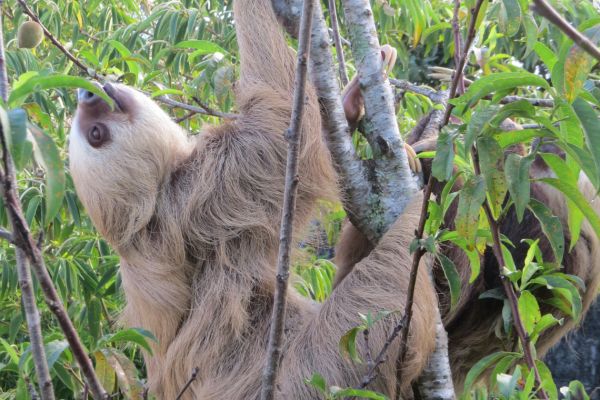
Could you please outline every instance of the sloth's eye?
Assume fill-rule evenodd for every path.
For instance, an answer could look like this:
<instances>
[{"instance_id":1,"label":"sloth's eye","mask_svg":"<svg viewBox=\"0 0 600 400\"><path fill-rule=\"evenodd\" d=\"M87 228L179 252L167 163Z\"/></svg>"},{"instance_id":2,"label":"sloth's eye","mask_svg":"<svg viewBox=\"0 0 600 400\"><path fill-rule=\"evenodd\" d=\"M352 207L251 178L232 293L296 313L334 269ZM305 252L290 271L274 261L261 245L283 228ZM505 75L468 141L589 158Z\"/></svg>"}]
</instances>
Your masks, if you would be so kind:
<instances>
[{"instance_id":1,"label":"sloth's eye","mask_svg":"<svg viewBox=\"0 0 600 400\"><path fill-rule=\"evenodd\" d=\"M111 139L110 134L107 127L103 124L95 124L88 132L87 139L90 145L95 148L98 148L108 143Z\"/></svg>"}]
</instances>

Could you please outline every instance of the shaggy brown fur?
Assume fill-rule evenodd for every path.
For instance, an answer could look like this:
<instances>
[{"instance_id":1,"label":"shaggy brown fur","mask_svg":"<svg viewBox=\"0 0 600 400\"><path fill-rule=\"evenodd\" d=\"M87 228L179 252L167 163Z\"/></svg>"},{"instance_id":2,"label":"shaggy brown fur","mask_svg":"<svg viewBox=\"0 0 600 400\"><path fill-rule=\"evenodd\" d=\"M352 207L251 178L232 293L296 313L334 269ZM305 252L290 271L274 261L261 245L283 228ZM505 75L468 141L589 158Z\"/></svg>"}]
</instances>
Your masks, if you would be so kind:
<instances>
[{"instance_id":1,"label":"shaggy brown fur","mask_svg":"<svg viewBox=\"0 0 600 400\"><path fill-rule=\"evenodd\" d=\"M450 359L457 392L461 392L464 379L470 368L484 356L500 350L509 350L516 346L514 342L507 343L500 339L498 333L502 331L502 302L492 299L479 299L480 293L501 286L498 273L498 263L489 247L482 257L481 275L473 284L468 284L471 272L469 261L464 252L455 246L447 246L441 249L457 266L462 282L461 296L455 309L450 311L450 299L446 279L439 265L434 266L435 287L440 299L440 306L445 326L448 332ZM582 294L584 315L597 295L600 282L600 242L587 220L582 226L580 239L572 250L564 256L563 271L581 277L587 288ZM522 222L518 222L513 207L501 223L501 231L517 248L512 252L516 265L522 265L527 251L527 244L521 241L525 238L540 239L539 245L545 260L552 261L554 257L551 247L534 215L527 211ZM338 267L336 283L341 282L352 269L354 263L368 255L372 247L365 236L347 222L340 237L334 261ZM540 183L532 183L532 196L549 207L560 220L566 230L568 213L564 196L554 189ZM562 337L577 325L574 320L567 318L563 326L558 326L545 332L537 343L538 355L542 356ZM582 173L579 182L579 188L598 214L600 212L600 202L589 179ZM435 138L422 138L418 135L410 135L408 140L418 152L435 149ZM553 176L552 172L539 156L531 167L531 178L539 178ZM457 201L456 199L445 217L445 225L453 230ZM543 306L543 313L551 312L558 318L565 317L554 308ZM561 154L556 147L543 145L541 151ZM425 161L423 165L426 178L430 175L431 161ZM439 194L444 186L437 183L432 192ZM570 244L570 236L565 231L565 245ZM509 151L521 152L523 148L513 147ZM414 229L414 225L406 225L407 230Z\"/></svg>"},{"instance_id":2,"label":"shaggy brown fur","mask_svg":"<svg viewBox=\"0 0 600 400\"><path fill-rule=\"evenodd\" d=\"M114 112L99 98L83 91L70 137L70 165L76 188L96 227L122 256L121 274L127 302L123 318L129 326L148 328L159 339L146 359L150 391L163 399L174 399L195 366L199 368L198 378L184 396L189 399L257 399L261 372L264 363L274 287L275 268L284 180L286 145L282 134L289 125L295 58L279 30L269 0L236 0L234 7L241 63L237 103L241 116L236 121L208 129L191 138L152 101L131 88L108 84L104 89L120 106ZM322 374L330 385L356 386L366 369L343 359L337 350L340 337L360 321L359 313L403 309L408 282L410 230L418 221L420 200L418 195L399 221L382 240L378 247L359 263L322 306L293 293L289 297L283 357L279 379L280 398L303 399L315 397L315 392L302 381L316 372ZM299 196L297 203L297 230L302 232L318 197L332 197L335 181L330 159L321 137L319 108L312 88L308 88L306 110L302 125ZM418 294L410 339L405 388L419 373L433 347L435 294L424 267L418 278ZM395 342L372 388L393 397L395 388L394 362L399 347ZM378 323L369 338L374 352L379 350L399 317L395 316ZM99 132L108 133L99 144L90 140Z\"/></svg>"}]
</instances>

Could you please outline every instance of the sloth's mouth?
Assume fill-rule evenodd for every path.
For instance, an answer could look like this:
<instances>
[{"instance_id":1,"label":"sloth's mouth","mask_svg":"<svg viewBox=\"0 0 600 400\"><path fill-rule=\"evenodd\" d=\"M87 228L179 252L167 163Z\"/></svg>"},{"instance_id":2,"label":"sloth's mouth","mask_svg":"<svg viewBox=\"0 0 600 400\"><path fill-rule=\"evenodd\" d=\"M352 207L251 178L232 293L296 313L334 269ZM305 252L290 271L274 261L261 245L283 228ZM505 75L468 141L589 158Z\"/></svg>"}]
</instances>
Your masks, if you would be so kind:
<instances>
[{"instance_id":1,"label":"sloth's mouth","mask_svg":"<svg viewBox=\"0 0 600 400\"><path fill-rule=\"evenodd\" d=\"M115 86L110 83L106 83L102 88L107 95L115 102L115 104L119 111L124 111L123 105L119 98L117 94L118 90Z\"/></svg>"}]
</instances>

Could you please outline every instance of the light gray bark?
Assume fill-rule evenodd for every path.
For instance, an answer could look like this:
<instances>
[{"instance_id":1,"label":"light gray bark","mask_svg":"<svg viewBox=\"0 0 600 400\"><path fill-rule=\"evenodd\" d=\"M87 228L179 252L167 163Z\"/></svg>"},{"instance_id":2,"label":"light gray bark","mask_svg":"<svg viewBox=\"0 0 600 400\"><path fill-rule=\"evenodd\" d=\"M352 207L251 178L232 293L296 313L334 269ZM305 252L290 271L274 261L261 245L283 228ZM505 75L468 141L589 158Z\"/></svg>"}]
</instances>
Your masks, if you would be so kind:
<instances>
[{"instance_id":1,"label":"light gray bark","mask_svg":"<svg viewBox=\"0 0 600 400\"><path fill-rule=\"evenodd\" d=\"M53 387L46 358L41 327L40 315L36 303L31 274L26 256L22 250L18 248L16 250L16 260L19 283L21 290L21 295L23 303L30 339L31 350L41 397L42 400L54 400L54 396Z\"/></svg>"},{"instance_id":2,"label":"light gray bark","mask_svg":"<svg viewBox=\"0 0 600 400\"><path fill-rule=\"evenodd\" d=\"M376 195L370 199L369 205L372 210L371 222L380 237L402 212L418 188L409 166L407 156L404 150L404 143L400 135L396 119L392 89L386 77L382 75L382 59L372 11L368 0L344 0L343 5L351 42L353 56L357 66L360 88L365 101L364 134L373 151L373 165L369 179Z\"/></svg>"}]
</instances>

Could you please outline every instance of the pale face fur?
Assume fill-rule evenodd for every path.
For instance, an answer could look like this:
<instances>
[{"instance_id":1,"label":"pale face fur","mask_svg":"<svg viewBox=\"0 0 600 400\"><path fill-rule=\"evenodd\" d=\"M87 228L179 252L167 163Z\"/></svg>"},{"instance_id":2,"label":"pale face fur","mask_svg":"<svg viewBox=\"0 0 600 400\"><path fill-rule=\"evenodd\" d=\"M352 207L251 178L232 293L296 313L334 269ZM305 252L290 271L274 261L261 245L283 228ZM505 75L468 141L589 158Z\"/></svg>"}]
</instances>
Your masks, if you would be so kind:
<instances>
[{"instance_id":1,"label":"pale face fur","mask_svg":"<svg viewBox=\"0 0 600 400\"><path fill-rule=\"evenodd\" d=\"M88 92L79 92L80 100L69 138L69 149L70 167L78 194L99 231L117 248L127 242L135 232L146 226L155 211L156 200L160 187L169 177L174 165L190 154L191 146L186 134L161 108L137 90L118 84L106 84L106 91L115 101L116 106L113 111L101 98ZM87 138L92 129L102 129L109 136L105 143L95 148ZM130 210L129 216L114 214L111 210L119 210L124 207Z\"/></svg>"}]
</instances>

